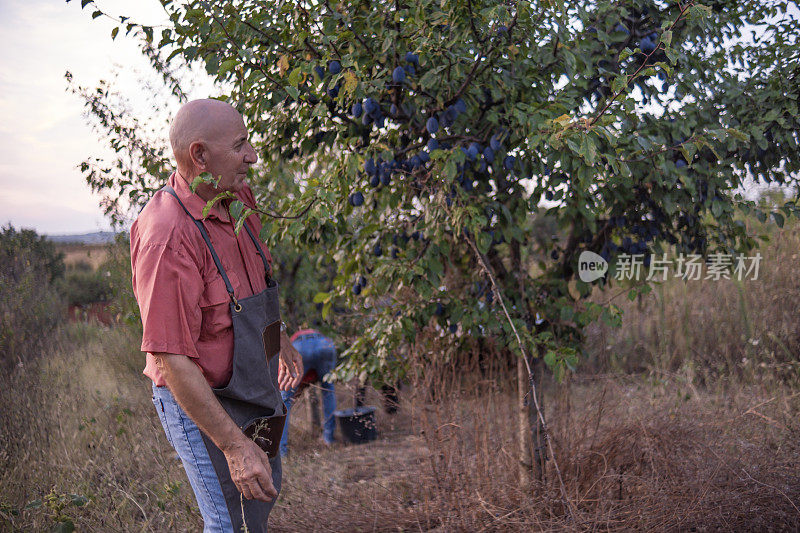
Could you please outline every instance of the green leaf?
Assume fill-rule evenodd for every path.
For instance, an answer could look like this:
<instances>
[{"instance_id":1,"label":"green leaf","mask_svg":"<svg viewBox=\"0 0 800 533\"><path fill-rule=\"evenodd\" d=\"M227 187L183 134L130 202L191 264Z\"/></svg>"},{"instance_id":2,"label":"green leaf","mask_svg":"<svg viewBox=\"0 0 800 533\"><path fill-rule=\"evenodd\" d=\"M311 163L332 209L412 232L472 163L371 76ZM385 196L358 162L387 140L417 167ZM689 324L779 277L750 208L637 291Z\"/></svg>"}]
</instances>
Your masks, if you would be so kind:
<instances>
[{"instance_id":1,"label":"green leaf","mask_svg":"<svg viewBox=\"0 0 800 533\"><path fill-rule=\"evenodd\" d=\"M103 15L103 12L99 10L97 10L92 13L92 19L95 19Z\"/></svg>"},{"instance_id":2,"label":"green leaf","mask_svg":"<svg viewBox=\"0 0 800 533\"><path fill-rule=\"evenodd\" d=\"M331 296L330 293L326 292L319 292L314 296L313 300L313 303L322 303L330 301Z\"/></svg>"},{"instance_id":3,"label":"green leaf","mask_svg":"<svg viewBox=\"0 0 800 533\"><path fill-rule=\"evenodd\" d=\"M221 63L217 75L221 77L228 72L234 69L238 63L238 59L228 59Z\"/></svg>"},{"instance_id":4,"label":"green leaf","mask_svg":"<svg viewBox=\"0 0 800 533\"><path fill-rule=\"evenodd\" d=\"M778 227L783 228L784 226L784 221L785 221L784 217L781 213L777 212L772 212L772 216L778 226Z\"/></svg>"},{"instance_id":5,"label":"green leaf","mask_svg":"<svg viewBox=\"0 0 800 533\"><path fill-rule=\"evenodd\" d=\"M89 502L88 498L82 495L74 494L69 494L71 504L77 507L80 507L85 505Z\"/></svg>"},{"instance_id":6,"label":"green leaf","mask_svg":"<svg viewBox=\"0 0 800 533\"><path fill-rule=\"evenodd\" d=\"M672 37L673 36L672 31L666 30L668 31L664 31L661 35L661 41L668 47L671 45Z\"/></svg>"},{"instance_id":7,"label":"green leaf","mask_svg":"<svg viewBox=\"0 0 800 533\"><path fill-rule=\"evenodd\" d=\"M748 141L750 136L747 134L735 128L726 128L726 132L738 140L744 142Z\"/></svg>"},{"instance_id":8,"label":"green leaf","mask_svg":"<svg viewBox=\"0 0 800 533\"><path fill-rule=\"evenodd\" d=\"M287 79L291 86L296 87L299 85L303 77L303 73L301 67L297 67L292 70Z\"/></svg>"},{"instance_id":9,"label":"green leaf","mask_svg":"<svg viewBox=\"0 0 800 533\"><path fill-rule=\"evenodd\" d=\"M111 32L111 37L113 41L116 37L119 31L119 27L114 27Z\"/></svg>"},{"instance_id":10,"label":"green leaf","mask_svg":"<svg viewBox=\"0 0 800 533\"><path fill-rule=\"evenodd\" d=\"M74 524L71 519L68 518L63 521L55 524L51 530L54 533L70 533L74 532L75 528Z\"/></svg>"},{"instance_id":11,"label":"green leaf","mask_svg":"<svg viewBox=\"0 0 800 533\"><path fill-rule=\"evenodd\" d=\"M723 212L723 207L722 202L716 201L717 200L713 201L711 209L712 213L715 218L720 218Z\"/></svg>"},{"instance_id":12,"label":"green leaf","mask_svg":"<svg viewBox=\"0 0 800 533\"><path fill-rule=\"evenodd\" d=\"M42 507L43 503L41 499L35 499L26 504L24 508L25 509L36 509Z\"/></svg>"},{"instance_id":13,"label":"green leaf","mask_svg":"<svg viewBox=\"0 0 800 533\"><path fill-rule=\"evenodd\" d=\"M244 205L241 201L237 200L230 203L229 211L234 219L239 219L244 209Z\"/></svg>"},{"instance_id":14,"label":"green leaf","mask_svg":"<svg viewBox=\"0 0 800 533\"><path fill-rule=\"evenodd\" d=\"M299 91L297 88L290 86L283 87L289 95L295 100L298 100L299 96Z\"/></svg>"}]
</instances>

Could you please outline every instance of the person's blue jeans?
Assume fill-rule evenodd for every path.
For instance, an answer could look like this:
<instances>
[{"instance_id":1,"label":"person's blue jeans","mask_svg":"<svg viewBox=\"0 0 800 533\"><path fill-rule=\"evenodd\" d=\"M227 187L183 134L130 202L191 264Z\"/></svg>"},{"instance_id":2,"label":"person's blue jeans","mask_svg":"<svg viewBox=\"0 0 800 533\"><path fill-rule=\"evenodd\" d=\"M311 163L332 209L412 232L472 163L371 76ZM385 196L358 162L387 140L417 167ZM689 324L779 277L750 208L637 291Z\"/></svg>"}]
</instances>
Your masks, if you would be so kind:
<instances>
[{"instance_id":1,"label":"person's blue jeans","mask_svg":"<svg viewBox=\"0 0 800 533\"><path fill-rule=\"evenodd\" d=\"M333 342L322 334L307 334L299 337L293 342L293 346L301 354L305 373L314 369L321 381L323 416L323 440L327 443L334 443L335 420L333 414L336 409L336 402L334 385L321 380L324 376L335 368L337 356ZM281 392L286 409L287 417L280 443L280 452L283 457L288 453L289 416L291 407L294 402L295 389Z\"/></svg>"},{"instance_id":2,"label":"person's blue jeans","mask_svg":"<svg viewBox=\"0 0 800 533\"><path fill-rule=\"evenodd\" d=\"M168 440L177 453L182 462L204 521L204 533L228 533L234 530L221 486L202 438L200 430L179 405L167 387L157 387L153 385L153 402Z\"/></svg>"}]
</instances>

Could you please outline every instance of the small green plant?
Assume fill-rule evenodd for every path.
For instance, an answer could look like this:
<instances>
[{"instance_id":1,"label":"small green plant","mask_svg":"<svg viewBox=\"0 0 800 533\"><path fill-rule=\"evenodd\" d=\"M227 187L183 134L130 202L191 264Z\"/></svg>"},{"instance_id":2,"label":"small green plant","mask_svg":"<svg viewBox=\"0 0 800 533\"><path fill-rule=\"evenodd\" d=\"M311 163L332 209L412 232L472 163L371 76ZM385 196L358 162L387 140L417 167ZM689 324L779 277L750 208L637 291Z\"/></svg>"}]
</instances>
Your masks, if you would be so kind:
<instances>
[{"instance_id":1,"label":"small green plant","mask_svg":"<svg viewBox=\"0 0 800 533\"><path fill-rule=\"evenodd\" d=\"M44 498L31 501L25 506L25 510L34 510L44 507L50 511L50 516L53 523L52 532L57 533L69 533L75 530L74 519L66 513L67 509L71 507L82 507L87 505L91 502L92 498L87 496L71 493L58 493L54 487Z\"/></svg>"}]
</instances>

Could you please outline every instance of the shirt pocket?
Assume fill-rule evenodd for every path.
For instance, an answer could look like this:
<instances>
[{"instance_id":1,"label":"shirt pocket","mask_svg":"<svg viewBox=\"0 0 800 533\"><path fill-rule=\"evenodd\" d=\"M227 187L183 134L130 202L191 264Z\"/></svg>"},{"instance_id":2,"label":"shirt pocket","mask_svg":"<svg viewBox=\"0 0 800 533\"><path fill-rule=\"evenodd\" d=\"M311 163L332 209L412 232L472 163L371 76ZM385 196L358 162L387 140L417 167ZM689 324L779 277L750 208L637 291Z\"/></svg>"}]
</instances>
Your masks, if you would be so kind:
<instances>
[{"instance_id":1,"label":"shirt pocket","mask_svg":"<svg viewBox=\"0 0 800 533\"><path fill-rule=\"evenodd\" d=\"M200 301L200 305L202 316L201 334L200 335L201 340L208 336L232 325L232 320L229 308L231 300L223 279L218 272L206 285L205 290L202 295ZM231 283L236 291L236 285L233 278L229 275Z\"/></svg>"}]
</instances>

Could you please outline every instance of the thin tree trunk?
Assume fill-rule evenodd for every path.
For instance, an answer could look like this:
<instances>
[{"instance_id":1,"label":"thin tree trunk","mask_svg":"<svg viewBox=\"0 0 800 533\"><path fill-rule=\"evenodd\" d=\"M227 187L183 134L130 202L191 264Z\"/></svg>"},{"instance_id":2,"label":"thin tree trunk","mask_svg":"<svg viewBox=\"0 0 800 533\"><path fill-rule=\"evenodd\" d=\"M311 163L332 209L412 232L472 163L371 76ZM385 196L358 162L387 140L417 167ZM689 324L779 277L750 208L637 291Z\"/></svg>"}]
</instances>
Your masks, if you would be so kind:
<instances>
[{"instance_id":1,"label":"thin tree trunk","mask_svg":"<svg viewBox=\"0 0 800 533\"><path fill-rule=\"evenodd\" d=\"M534 403L532 399L528 402L528 426L530 430L532 438L532 447L533 461L535 468L536 479L542 484L546 484L546 470L547 452L544 429L541 422L545 410L542 391L543 360L540 353L540 357L535 358L531 363L536 393L538 402ZM536 408L537 403L541 411L541 418L537 415Z\"/></svg>"},{"instance_id":2,"label":"thin tree trunk","mask_svg":"<svg viewBox=\"0 0 800 533\"><path fill-rule=\"evenodd\" d=\"M307 390L309 397L309 407L312 430L316 431L321 429L320 404L319 395L315 387L311 385Z\"/></svg>"},{"instance_id":3,"label":"thin tree trunk","mask_svg":"<svg viewBox=\"0 0 800 533\"><path fill-rule=\"evenodd\" d=\"M521 356L517 358L517 379L518 401L518 439L519 483L521 488L527 491L531 485L533 464L532 463L531 433L530 404L533 402L527 402L526 398L530 388L527 369Z\"/></svg>"}]
</instances>

